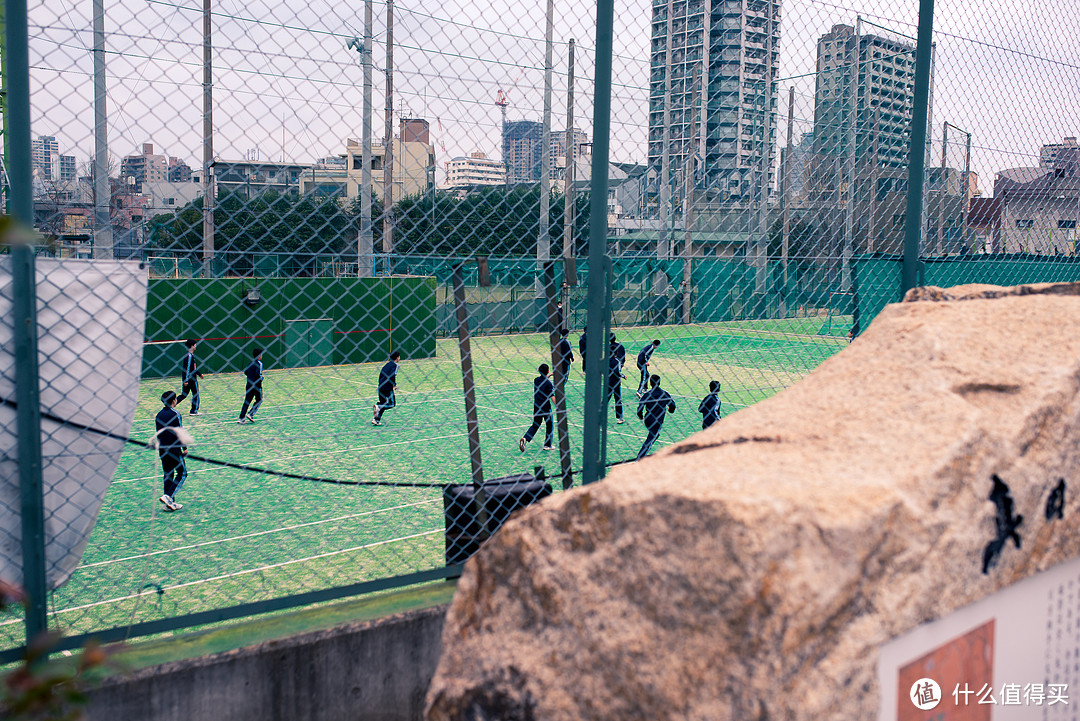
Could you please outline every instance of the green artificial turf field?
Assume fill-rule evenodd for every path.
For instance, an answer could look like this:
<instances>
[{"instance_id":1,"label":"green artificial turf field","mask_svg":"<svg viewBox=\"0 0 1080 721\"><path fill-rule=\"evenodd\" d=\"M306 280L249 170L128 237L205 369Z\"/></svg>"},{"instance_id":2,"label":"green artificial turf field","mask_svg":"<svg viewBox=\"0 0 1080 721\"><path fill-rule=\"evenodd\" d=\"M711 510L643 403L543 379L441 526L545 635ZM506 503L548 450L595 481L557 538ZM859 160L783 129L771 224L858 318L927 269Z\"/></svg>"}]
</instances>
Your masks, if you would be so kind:
<instances>
[{"instance_id":1,"label":"green artificial turf field","mask_svg":"<svg viewBox=\"0 0 1080 721\"><path fill-rule=\"evenodd\" d=\"M435 568L443 566L444 524L440 484L469 482L470 470L457 342L439 339L435 358L403 361L398 376L398 407L385 413L382 427L370 425L379 363L267 371L264 402L255 424L236 424L244 386L243 374L208 375L202 382L202 416L189 417L187 401L177 407L194 439L191 454L342 481L416 483L435 487L378 487L295 480L190 461L188 481L175 497L185 508L175 513L162 512L160 465L154 451L130 446L123 456L78 570L50 600L51 623L76 634ZM651 363L679 407L666 423L654 450L700 430L698 404L712 380L720 380L724 416L788 387L846 345L850 318L808 318L614 329L628 351L623 394L627 424L618 425L609 409L608 462L634 458L646 432L636 417L637 351L654 337L663 340ZM516 444L532 419L532 379L539 363L550 361L546 334L475 337L472 342L485 479L545 466L549 477L558 475L558 452L542 450L543 428L523 455ZM161 392L179 385L176 378L144 381L131 436L144 441L152 435ZM566 386L574 468L580 467L584 379L578 358ZM22 643L22 615L8 610L0 621L7 648ZM578 333L570 336L576 355Z\"/></svg>"}]
</instances>

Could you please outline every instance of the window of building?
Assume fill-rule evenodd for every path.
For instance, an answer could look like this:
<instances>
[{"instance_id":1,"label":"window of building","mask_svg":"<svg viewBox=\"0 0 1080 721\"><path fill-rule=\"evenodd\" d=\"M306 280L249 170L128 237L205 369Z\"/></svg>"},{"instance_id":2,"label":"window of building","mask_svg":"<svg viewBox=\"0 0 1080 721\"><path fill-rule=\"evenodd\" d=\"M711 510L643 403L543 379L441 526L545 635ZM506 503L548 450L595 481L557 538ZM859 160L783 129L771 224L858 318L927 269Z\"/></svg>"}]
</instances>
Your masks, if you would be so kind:
<instances>
[{"instance_id":1,"label":"window of building","mask_svg":"<svg viewBox=\"0 0 1080 721\"><path fill-rule=\"evenodd\" d=\"M1060 229L1077 229L1077 220L1073 219L1059 219L1057 226Z\"/></svg>"},{"instance_id":2,"label":"window of building","mask_svg":"<svg viewBox=\"0 0 1080 721\"><path fill-rule=\"evenodd\" d=\"M165 204L168 205L175 205L175 198L171 197L169 198L165 198Z\"/></svg>"},{"instance_id":3,"label":"window of building","mask_svg":"<svg viewBox=\"0 0 1080 721\"><path fill-rule=\"evenodd\" d=\"M1026 219L1018 218L1016 221L1016 228L1032 228L1034 224L1032 219Z\"/></svg>"}]
</instances>

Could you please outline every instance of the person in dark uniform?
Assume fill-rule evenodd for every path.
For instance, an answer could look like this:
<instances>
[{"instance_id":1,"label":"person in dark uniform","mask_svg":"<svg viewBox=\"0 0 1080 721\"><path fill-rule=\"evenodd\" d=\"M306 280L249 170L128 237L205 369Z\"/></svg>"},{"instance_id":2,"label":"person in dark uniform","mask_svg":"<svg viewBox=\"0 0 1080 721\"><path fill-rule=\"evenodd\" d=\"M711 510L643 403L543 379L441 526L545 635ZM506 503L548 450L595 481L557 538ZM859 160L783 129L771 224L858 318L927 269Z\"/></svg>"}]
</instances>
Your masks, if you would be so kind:
<instances>
[{"instance_id":1,"label":"person in dark uniform","mask_svg":"<svg viewBox=\"0 0 1080 721\"><path fill-rule=\"evenodd\" d=\"M192 400L190 415L199 415L199 405L200 397L198 380L204 377L198 370L194 354L197 344L196 339L189 339L184 342L187 352L181 361L181 371L182 393L177 399L178 403L182 402L191 394Z\"/></svg>"},{"instance_id":2,"label":"person in dark uniform","mask_svg":"<svg viewBox=\"0 0 1080 721\"><path fill-rule=\"evenodd\" d=\"M572 352L572 347L565 332L560 332L561 337L556 348L555 355L558 369L559 369L564 386L570 370L572 363L575 358Z\"/></svg>"},{"instance_id":3,"label":"person in dark uniform","mask_svg":"<svg viewBox=\"0 0 1080 721\"><path fill-rule=\"evenodd\" d=\"M611 333L609 338L611 355L617 358L620 370L625 366L626 350L624 345L618 342L614 333Z\"/></svg>"},{"instance_id":4,"label":"person in dark uniform","mask_svg":"<svg viewBox=\"0 0 1080 721\"><path fill-rule=\"evenodd\" d=\"M671 396L660 387L660 376L653 374L650 379L651 388L643 395L639 402L637 416L643 420L648 432L648 434L637 456L638 461L649 453L662 428L667 413L675 413L676 406Z\"/></svg>"},{"instance_id":5,"label":"person in dark uniform","mask_svg":"<svg viewBox=\"0 0 1080 721\"><path fill-rule=\"evenodd\" d=\"M246 391L238 422L240 424L256 422L254 417L260 406L263 398L263 391L262 386L263 378L262 349L256 347L253 351L253 358L245 370L246 382Z\"/></svg>"},{"instance_id":6,"label":"person in dark uniform","mask_svg":"<svg viewBox=\"0 0 1080 721\"><path fill-rule=\"evenodd\" d=\"M184 457L187 453L187 448L180 441L175 429L183 428L181 414L175 409L179 399L175 392L170 390L162 394L161 399L163 406L155 418L157 447L163 471L164 493L160 500L164 505L166 511L176 511L182 509L182 504L175 502L174 497L185 481L187 473Z\"/></svg>"},{"instance_id":7,"label":"person in dark uniform","mask_svg":"<svg viewBox=\"0 0 1080 721\"><path fill-rule=\"evenodd\" d=\"M541 364L538 368L539 375L534 380L534 406L532 423L518 443L519 451L524 452L527 444L532 440L539 428L541 423L545 423L545 441L544 450L553 450L553 424L551 402L555 387L549 377L550 370L548 364Z\"/></svg>"},{"instance_id":8,"label":"person in dark uniform","mask_svg":"<svg viewBox=\"0 0 1080 721\"><path fill-rule=\"evenodd\" d=\"M622 372L622 367L619 362L618 357L613 350L609 357L609 369L607 393L605 400L606 404L614 395L617 424L624 424L622 397L621 392L621 380L626 377Z\"/></svg>"},{"instance_id":9,"label":"person in dark uniform","mask_svg":"<svg viewBox=\"0 0 1080 721\"><path fill-rule=\"evenodd\" d=\"M637 366L641 374L639 386L636 394L639 399L645 394L649 377L649 361L654 351L661 343L659 339L654 339L639 352L636 360Z\"/></svg>"},{"instance_id":10,"label":"person in dark uniform","mask_svg":"<svg viewBox=\"0 0 1080 721\"><path fill-rule=\"evenodd\" d=\"M585 357L587 340L586 339L587 329L582 332L578 342L580 359L582 364L582 372L585 373Z\"/></svg>"},{"instance_id":11,"label":"person in dark uniform","mask_svg":"<svg viewBox=\"0 0 1080 721\"><path fill-rule=\"evenodd\" d=\"M381 417L384 411L396 406L395 392L396 388L396 376L399 366L400 352L395 351L390 354L388 362L381 368L378 383L378 402L373 405L373 417L371 423L377 426L381 425Z\"/></svg>"},{"instance_id":12,"label":"person in dark uniform","mask_svg":"<svg viewBox=\"0 0 1080 721\"><path fill-rule=\"evenodd\" d=\"M720 412L721 404L718 398L718 392L721 386L719 382L714 380L710 382L709 389L709 394L699 403L699 412L703 415L702 424L702 429L708 428L720 419Z\"/></svg>"},{"instance_id":13,"label":"person in dark uniform","mask_svg":"<svg viewBox=\"0 0 1080 721\"><path fill-rule=\"evenodd\" d=\"M555 317L555 330L561 335L568 335L568 330L562 300L556 302Z\"/></svg>"}]
</instances>

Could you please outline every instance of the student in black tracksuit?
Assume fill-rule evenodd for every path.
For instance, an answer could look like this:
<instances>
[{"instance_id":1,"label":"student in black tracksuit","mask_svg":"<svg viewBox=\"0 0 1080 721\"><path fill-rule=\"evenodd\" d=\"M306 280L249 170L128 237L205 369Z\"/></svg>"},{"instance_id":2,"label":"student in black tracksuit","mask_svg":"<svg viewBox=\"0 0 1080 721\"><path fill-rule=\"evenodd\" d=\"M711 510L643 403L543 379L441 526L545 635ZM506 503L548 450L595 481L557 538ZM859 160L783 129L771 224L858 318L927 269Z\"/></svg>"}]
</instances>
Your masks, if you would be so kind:
<instances>
[{"instance_id":1,"label":"student in black tracksuit","mask_svg":"<svg viewBox=\"0 0 1080 721\"><path fill-rule=\"evenodd\" d=\"M720 414L721 404L718 398L718 392L721 386L719 382L714 380L710 382L709 389L709 394L699 403L699 412L703 415L702 424L702 429L708 428L720 419Z\"/></svg>"},{"instance_id":2,"label":"student in black tracksuit","mask_svg":"<svg viewBox=\"0 0 1080 721\"><path fill-rule=\"evenodd\" d=\"M644 394L639 402L637 416L643 420L648 432L647 437L641 448L637 457L638 461L647 455L660 432L666 416L664 412L675 413L676 406L671 396L660 387L660 376L653 374L650 379L651 388Z\"/></svg>"},{"instance_id":3,"label":"student in black tracksuit","mask_svg":"<svg viewBox=\"0 0 1080 721\"><path fill-rule=\"evenodd\" d=\"M541 423L545 423L545 441L544 450L553 450L553 424L551 402L555 387L549 377L550 370L548 364L541 364L538 368L539 376L534 379L534 399L533 421L523 437L519 441L519 451L524 452L527 443L531 442L539 428Z\"/></svg>"},{"instance_id":4,"label":"student in black tracksuit","mask_svg":"<svg viewBox=\"0 0 1080 721\"><path fill-rule=\"evenodd\" d=\"M626 352L625 346L617 341L615 334L611 333L609 338L611 355L617 358L620 370L625 366Z\"/></svg>"},{"instance_id":5,"label":"student in black tracksuit","mask_svg":"<svg viewBox=\"0 0 1080 721\"><path fill-rule=\"evenodd\" d=\"M605 401L606 404L614 395L616 417L618 425L624 423L622 398L621 391L621 380L626 377L622 372L622 368L618 358L613 349L609 357L609 368L607 394Z\"/></svg>"},{"instance_id":6,"label":"student in black tracksuit","mask_svg":"<svg viewBox=\"0 0 1080 721\"><path fill-rule=\"evenodd\" d=\"M263 398L263 378L262 349L256 347L253 352L253 358L245 370L246 382L245 398L240 413L238 423L242 424L256 422L254 417L260 406Z\"/></svg>"},{"instance_id":7,"label":"student in black tracksuit","mask_svg":"<svg viewBox=\"0 0 1080 721\"><path fill-rule=\"evenodd\" d=\"M182 394L177 399L178 403L184 401L190 393L192 400L190 415L199 415L199 401L200 401L198 380L204 377L198 370L194 354L197 344L197 340L189 339L184 342L187 352L181 361Z\"/></svg>"},{"instance_id":8,"label":"student in black tracksuit","mask_svg":"<svg viewBox=\"0 0 1080 721\"><path fill-rule=\"evenodd\" d=\"M373 405L373 412L372 425L381 425L381 417L384 411L396 406L395 392L396 388L396 375L399 367L400 353L395 351L390 354L389 361L381 368L378 383L378 402Z\"/></svg>"},{"instance_id":9,"label":"student in black tracksuit","mask_svg":"<svg viewBox=\"0 0 1080 721\"><path fill-rule=\"evenodd\" d=\"M166 391L161 397L163 407L156 416L155 420L158 451L163 470L164 494L159 500L164 504L166 511L175 511L182 508L182 504L176 503L174 497L185 481L187 473L184 457L187 453L187 447L182 445L174 429L182 428L182 421L180 413L175 408L179 400L174 391Z\"/></svg>"},{"instance_id":10,"label":"student in black tracksuit","mask_svg":"<svg viewBox=\"0 0 1080 721\"><path fill-rule=\"evenodd\" d=\"M582 372L585 373L585 364L586 342L586 336L587 330L582 332L578 342L579 352L580 358L582 365Z\"/></svg>"},{"instance_id":11,"label":"student in black tracksuit","mask_svg":"<svg viewBox=\"0 0 1080 721\"><path fill-rule=\"evenodd\" d=\"M570 370L572 363L575 358L572 352L572 347L564 331L556 348L555 355L557 363L557 367L561 373L561 378L564 386Z\"/></svg>"},{"instance_id":12,"label":"student in black tracksuit","mask_svg":"<svg viewBox=\"0 0 1080 721\"><path fill-rule=\"evenodd\" d=\"M661 340L655 339L643 348L642 348L637 357L636 362L641 374L639 386L636 394L639 399L643 397L647 387L647 383L649 379L649 361L656 348L661 344Z\"/></svg>"}]
</instances>

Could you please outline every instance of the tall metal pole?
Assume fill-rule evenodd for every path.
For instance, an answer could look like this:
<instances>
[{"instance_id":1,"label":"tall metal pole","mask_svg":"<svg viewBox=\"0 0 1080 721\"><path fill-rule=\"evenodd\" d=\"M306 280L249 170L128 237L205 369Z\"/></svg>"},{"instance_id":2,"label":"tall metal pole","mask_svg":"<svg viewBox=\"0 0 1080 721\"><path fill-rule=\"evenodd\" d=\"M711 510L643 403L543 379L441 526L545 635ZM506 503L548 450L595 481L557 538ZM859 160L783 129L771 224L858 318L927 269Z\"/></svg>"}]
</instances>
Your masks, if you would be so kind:
<instances>
[{"instance_id":1,"label":"tall metal pole","mask_svg":"<svg viewBox=\"0 0 1080 721\"><path fill-rule=\"evenodd\" d=\"M909 170L905 230L904 253L900 292L901 296L918 284L919 247L922 229L923 185L925 176L927 119L930 96L930 86L934 0L920 0L919 26L916 53L916 70L908 164Z\"/></svg>"},{"instance_id":2,"label":"tall metal pole","mask_svg":"<svg viewBox=\"0 0 1080 721\"><path fill-rule=\"evenodd\" d=\"M972 244L971 231L968 226L968 215L970 208L970 177L971 149L972 133L967 132L965 146L965 165L962 190L962 227L964 230L963 235L965 247L970 251Z\"/></svg>"},{"instance_id":3,"label":"tall metal pole","mask_svg":"<svg viewBox=\"0 0 1080 721\"><path fill-rule=\"evenodd\" d=\"M596 0L595 80L593 125L594 129L590 195L590 218L587 328L593 331L587 334L586 383L584 400L583 459L582 482L586 484L598 481L604 474L601 441L601 425L603 421L603 386L607 381L607 357L608 339L602 330L607 322L605 263L607 238L607 202L612 66L612 48L614 0Z\"/></svg>"},{"instance_id":4,"label":"tall metal pole","mask_svg":"<svg viewBox=\"0 0 1080 721\"><path fill-rule=\"evenodd\" d=\"M364 36L362 53L363 57L362 160L361 186L360 190L361 222L358 246L358 276L363 277L370 277L374 275L373 260L374 248L372 222L372 179L371 164L372 108L373 86L372 72L373 36L373 0L365 0Z\"/></svg>"},{"instance_id":5,"label":"tall metal pole","mask_svg":"<svg viewBox=\"0 0 1080 721\"><path fill-rule=\"evenodd\" d=\"M203 179L204 192L203 203L203 240L202 259L205 267L212 263L215 251L215 225L214 220L215 198L212 108L212 93L211 0L204 0L203 7L203 125L204 146Z\"/></svg>"},{"instance_id":6,"label":"tall metal pole","mask_svg":"<svg viewBox=\"0 0 1080 721\"><path fill-rule=\"evenodd\" d=\"M25 241L14 243L11 248L14 340L17 403L16 426L20 495L23 590L27 597L25 608L26 639L28 643L47 628L44 522L36 310L36 283L33 248ZM6 160L10 185L9 212L23 226L30 228L33 224L33 213L27 0L4 0L7 116L6 141L10 154Z\"/></svg>"},{"instance_id":7,"label":"tall metal pole","mask_svg":"<svg viewBox=\"0 0 1080 721\"><path fill-rule=\"evenodd\" d=\"M688 325L691 321L692 293L693 216L695 197L695 158L700 145L698 135L698 115L699 67L695 65L692 76L689 134L686 145L687 151L684 186L685 191L683 268L681 322Z\"/></svg>"},{"instance_id":8,"label":"tall metal pole","mask_svg":"<svg viewBox=\"0 0 1080 721\"><path fill-rule=\"evenodd\" d=\"M937 226L935 236L937 246L936 251L939 255L945 252L944 232L945 210L944 205L946 190L947 158L947 140L949 123L947 121L943 123L943 135L940 174L941 174L938 183L937 214Z\"/></svg>"},{"instance_id":9,"label":"tall metal pole","mask_svg":"<svg viewBox=\"0 0 1080 721\"><path fill-rule=\"evenodd\" d=\"M541 328L545 317L545 302L543 273L550 256L550 216L551 136L553 50L553 28L554 0L547 0L546 7L543 112L542 118L539 226L536 250L536 301L535 314L537 327Z\"/></svg>"},{"instance_id":10,"label":"tall metal pole","mask_svg":"<svg viewBox=\"0 0 1080 721\"><path fill-rule=\"evenodd\" d=\"M772 129L773 125L772 106L773 62L772 63L775 15L778 4L768 3L765 11L767 15L766 30L766 60L761 120L762 136L759 162L757 196L757 226L755 234L755 292L768 293L768 199L769 177L772 165Z\"/></svg>"},{"instance_id":11,"label":"tall metal pole","mask_svg":"<svg viewBox=\"0 0 1080 721\"><path fill-rule=\"evenodd\" d=\"M386 55L387 60L386 75L384 142L383 213L383 225L382 252L388 255L393 252L394 243L392 210L394 201L393 194L393 167L394 163L393 144L392 97L393 89L393 50L394 46L393 35L393 0L386 0L387 26Z\"/></svg>"},{"instance_id":12,"label":"tall metal pole","mask_svg":"<svg viewBox=\"0 0 1080 721\"><path fill-rule=\"evenodd\" d=\"M477 410L468 318L461 263L456 263L452 270L452 279L456 313L458 341L463 383L467 431L470 454L471 477L478 490L483 484L483 473L478 416Z\"/></svg>"},{"instance_id":13,"label":"tall metal pole","mask_svg":"<svg viewBox=\"0 0 1080 721\"><path fill-rule=\"evenodd\" d=\"M573 258L573 234L575 221L574 186L577 148L574 136L574 105L575 43L574 39L570 39L568 53L568 78L566 128L565 168L563 189L564 193L564 215L563 258L568 259ZM570 279L567 275L567 282L570 283Z\"/></svg>"},{"instance_id":14,"label":"tall metal pole","mask_svg":"<svg viewBox=\"0 0 1080 721\"><path fill-rule=\"evenodd\" d=\"M847 152L845 156L845 179L847 187L844 212L844 228L841 273L841 290L846 292L851 290L851 267L853 251L855 176L858 111L858 92L861 67L861 16L857 16L850 66L850 87L846 131Z\"/></svg>"},{"instance_id":15,"label":"tall metal pole","mask_svg":"<svg viewBox=\"0 0 1080 721\"><path fill-rule=\"evenodd\" d=\"M93 180L94 202L94 230L93 257L101 259L110 259L114 257L114 243L110 215L111 198L108 162L107 127L107 105L104 50L105 41L103 0L93 0L93 34L94 42L93 57L94 79L94 130L95 146Z\"/></svg>"},{"instance_id":16,"label":"tall metal pole","mask_svg":"<svg viewBox=\"0 0 1080 721\"><path fill-rule=\"evenodd\" d=\"M672 248L672 219L673 213L671 191L671 106L672 98L671 75L673 71L672 56L673 22L673 0L667 0L667 23L665 39L664 74L663 136L662 141L659 198L659 210L661 217L657 251L657 260L667 260L670 256ZM666 273L659 272L657 277L665 279L661 287L657 288L655 292L666 292Z\"/></svg>"},{"instance_id":17,"label":"tall metal pole","mask_svg":"<svg viewBox=\"0 0 1080 721\"><path fill-rule=\"evenodd\" d=\"M789 91L789 101L786 136L786 146L787 150L782 168L782 184L781 197L783 205L782 218L781 256L782 279L783 287L781 292L780 309L780 317L786 317L786 295L789 283L788 268L790 241L790 224L791 186L790 177L793 148L793 110L795 94L794 86L790 86Z\"/></svg>"}]
</instances>

